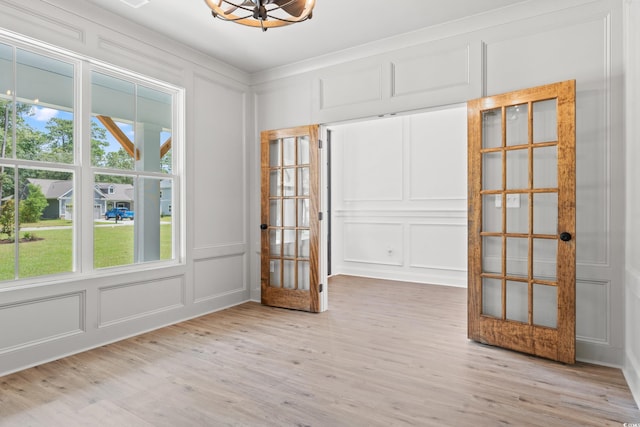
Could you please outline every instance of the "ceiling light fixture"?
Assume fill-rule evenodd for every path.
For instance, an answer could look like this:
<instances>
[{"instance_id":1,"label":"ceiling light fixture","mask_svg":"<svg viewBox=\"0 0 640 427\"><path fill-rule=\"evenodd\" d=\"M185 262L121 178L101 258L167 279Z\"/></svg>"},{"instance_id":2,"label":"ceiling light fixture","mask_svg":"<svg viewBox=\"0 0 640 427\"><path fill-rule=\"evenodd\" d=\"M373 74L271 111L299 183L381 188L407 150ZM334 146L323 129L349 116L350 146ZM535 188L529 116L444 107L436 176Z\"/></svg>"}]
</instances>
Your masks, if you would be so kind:
<instances>
[{"instance_id":1,"label":"ceiling light fixture","mask_svg":"<svg viewBox=\"0 0 640 427\"><path fill-rule=\"evenodd\" d=\"M313 9L315 5L315 0L205 0L205 2L211 10L214 17L225 21L229 21L252 27L258 27L265 31L269 28L289 25L311 19Z\"/></svg>"}]
</instances>

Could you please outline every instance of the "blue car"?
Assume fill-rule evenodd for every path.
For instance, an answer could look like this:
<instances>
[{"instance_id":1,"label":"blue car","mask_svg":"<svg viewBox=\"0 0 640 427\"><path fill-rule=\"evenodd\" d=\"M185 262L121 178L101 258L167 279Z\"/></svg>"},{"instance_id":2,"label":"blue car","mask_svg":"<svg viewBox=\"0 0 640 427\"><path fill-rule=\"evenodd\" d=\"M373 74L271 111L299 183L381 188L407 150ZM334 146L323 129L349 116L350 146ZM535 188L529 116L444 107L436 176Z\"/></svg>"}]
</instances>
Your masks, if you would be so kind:
<instances>
[{"instance_id":1,"label":"blue car","mask_svg":"<svg viewBox=\"0 0 640 427\"><path fill-rule=\"evenodd\" d=\"M126 208L114 208L105 212L105 216L104 216L106 220L112 219L121 220L125 219L134 220L134 211L127 210Z\"/></svg>"}]
</instances>

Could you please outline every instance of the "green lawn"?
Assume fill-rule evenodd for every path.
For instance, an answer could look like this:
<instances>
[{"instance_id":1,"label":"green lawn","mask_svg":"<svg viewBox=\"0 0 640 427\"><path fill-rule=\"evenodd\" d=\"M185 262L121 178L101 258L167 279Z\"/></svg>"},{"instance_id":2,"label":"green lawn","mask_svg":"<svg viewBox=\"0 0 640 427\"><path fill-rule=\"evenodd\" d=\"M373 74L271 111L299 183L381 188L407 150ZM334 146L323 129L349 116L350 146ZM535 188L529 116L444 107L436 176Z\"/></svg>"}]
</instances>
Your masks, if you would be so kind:
<instances>
[{"instance_id":1,"label":"green lawn","mask_svg":"<svg viewBox=\"0 0 640 427\"><path fill-rule=\"evenodd\" d=\"M20 242L18 246L19 260L19 277L21 278L68 272L72 270L72 231L70 228L28 231L42 240L26 242ZM102 268L129 264L133 264L134 238L134 226L95 226L94 231L94 268ZM0 281L14 279L15 244L9 244L1 243L0 248ZM160 258L164 260L171 259L171 224L163 222L160 227ZM43 222L37 224L41 227L51 227L51 223ZM19 237L23 237L25 232L21 231ZM0 239L5 239L6 235L0 235Z\"/></svg>"}]
</instances>

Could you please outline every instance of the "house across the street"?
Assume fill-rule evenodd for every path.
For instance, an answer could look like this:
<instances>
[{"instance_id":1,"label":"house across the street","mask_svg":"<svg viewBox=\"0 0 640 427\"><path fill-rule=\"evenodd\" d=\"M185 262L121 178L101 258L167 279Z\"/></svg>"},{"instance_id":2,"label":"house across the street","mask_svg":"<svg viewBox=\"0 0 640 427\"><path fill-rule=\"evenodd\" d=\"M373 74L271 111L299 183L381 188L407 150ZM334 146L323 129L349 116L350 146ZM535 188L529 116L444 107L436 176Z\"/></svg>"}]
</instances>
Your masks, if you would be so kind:
<instances>
[{"instance_id":1,"label":"house across the street","mask_svg":"<svg viewBox=\"0 0 640 427\"><path fill-rule=\"evenodd\" d=\"M29 178L27 182L40 187L47 200L48 204L43 213L42 217L48 219L62 218L71 219L72 212L71 207L73 200L72 180L57 180ZM134 187L130 184L110 183L96 183L94 187L94 219L102 218L107 210L112 207L125 208L128 210L133 210Z\"/></svg>"}]
</instances>

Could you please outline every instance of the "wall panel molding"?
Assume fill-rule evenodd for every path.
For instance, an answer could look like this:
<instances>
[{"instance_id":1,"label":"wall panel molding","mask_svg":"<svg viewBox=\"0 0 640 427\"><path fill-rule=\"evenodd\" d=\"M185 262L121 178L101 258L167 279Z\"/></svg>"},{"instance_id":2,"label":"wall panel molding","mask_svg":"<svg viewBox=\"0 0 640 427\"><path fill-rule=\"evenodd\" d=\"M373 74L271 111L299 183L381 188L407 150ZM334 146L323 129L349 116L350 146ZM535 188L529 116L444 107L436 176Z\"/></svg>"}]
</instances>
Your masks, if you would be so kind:
<instances>
[{"instance_id":1,"label":"wall panel molding","mask_svg":"<svg viewBox=\"0 0 640 427\"><path fill-rule=\"evenodd\" d=\"M243 255L231 255L222 257L196 260L194 264L194 303L201 303L232 294L240 292L244 292L247 288L244 271L245 263Z\"/></svg>"},{"instance_id":2,"label":"wall panel molding","mask_svg":"<svg viewBox=\"0 0 640 427\"><path fill-rule=\"evenodd\" d=\"M86 33L81 27L73 25L66 21L59 19L44 11L42 7L36 9L24 4L24 2L18 2L11 0L4 0L0 6L0 27L18 31L27 26L36 29L37 36L41 36L41 41L50 42L53 33L61 38L76 42L85 43Z\"/></svg>"},{"instance_id":3,"label":"wall panel molding","mask_svg":"<svg viewBox=\"0 0 640 427\"><path fill-rule=\"evenodd\" d=\"M343 222L343 234L345 237L343 240L343 262L374 264L393 266L402 266L404 262L403 248L404 248L403 224L399 222L350 221Z\"/></svg>"},{"instance_id":4,"label":"wall panel molding","mask_svg":"<svg viewBox=\"0 0 640 427\"><path fill-rule=\"evenodd\" d=\"M102 328L116 324L125 322L180 308L185 305L185 293L186 289L184 276L175 276L157 280L137 282L99 288L98 293L98 327Z\"/></svg>"},{"instance_id":5,"label":"wall panel molding","mask_svg":"<svg viewBox=\"0 0 640 427\"><path fill-rule=\"evenodd\" d=\"M410 223L408 227L410 254L409 267L413 268L443 270L462 272L467 272L467 257L461 255L467 252L467 223L434 224Z\"/></svg>"},{"instance_id":6,"label":"wall panel molding","mask_svg":"<svg viewBox=\"0 0 640 427\"><path fill-rule=\"evenodd\" d=\"M587 343L606 345L610 345L611 337L611 281L590 281L577 279L576 284L576 339Z\"/></svg>"},{"instance_id":7,"label":"wall panel molding","mask_svg":"<svg viewBox=\"0 0 640 427\"><path fill-rule=\"evenodd\" d=\"M85 329L86 305L86 292L77 292L36 299L32 299L0 306L0 325L3 325L3 331L0 337L0 354L21 350L37 345L84 333ZM31 325L27 328L21 326L25 325ZM13 329L7 325L14 325ZM34 324L34 319L38 320Z\"/></svg>"},{"instance_id":8,"label":"wall panel molding","mask_svg":"<svg viewBox=\"0 0 640 427\"><path fill-rule=\"evenodd\" d=\"M320 110L335 108L380 101L383 99L383 69L384 65L376 63L369 65L345 68L319 78L320 86Z\"/></svg>"},{"instance_id":9,"label":"wall panel molding","mask_svg":"<svg viewBox=\"0 0 640 427\"><path fill-rule=\"evenodd\" d=\"M391 60L392 74L392 98L439 90L449 89L460 86L466 86L470 84L470 66L469 61L470 49L469 44L455 48L433 52L422 52L416 48L402 56Z\"/></svg>"}]
</instances>

